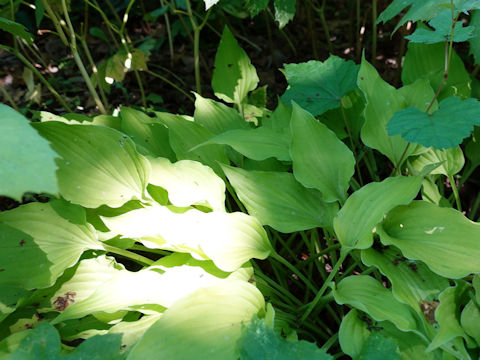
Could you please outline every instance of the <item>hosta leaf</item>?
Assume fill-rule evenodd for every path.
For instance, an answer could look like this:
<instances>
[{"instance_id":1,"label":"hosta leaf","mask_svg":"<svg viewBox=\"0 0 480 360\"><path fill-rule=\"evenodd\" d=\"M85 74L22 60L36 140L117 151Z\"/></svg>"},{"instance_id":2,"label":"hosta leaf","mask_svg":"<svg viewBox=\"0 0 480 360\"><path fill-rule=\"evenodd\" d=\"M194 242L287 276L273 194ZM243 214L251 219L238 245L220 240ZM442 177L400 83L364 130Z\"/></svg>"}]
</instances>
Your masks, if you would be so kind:
<instances>
[{"instance_id":1,"label":"hosta leaf","mask_svg":"<svg viewBox=\"0 0 480 360\"><path fill-rule=\"evenodd\" d=\"M429 22L430 26L434 28L435 32L421 27L416 29L414 33L405 37L412 42L431 44L442 42L450 41L451 37L453 21L452 18L452 11L449 9L445 9ZM463 22L456 22L453 33L453 42L463 42L473 37L474 27L471 26L463 27Z\"/></svg>"},{"instance_id":2,"label":"hosta leaf","mask_svg":"<svg viewBox=\"0 0 480 360\"><path fill-rule=\"evenodd\" d=\"M281 30L289 21L293 19L296 11L296 0L274 0L275 15L275 19L278 23Z\"/></svg>"},{"instance_id":3,"label":"hosta leaf","mask_svg":"<svg viewBox=\"0 0 480 360\"><path fill-rule=\"evenodd\" d=\"M376 359L381 360L403 360L397 343L394 339L388 338L378 333L373 333L366 339L359 357L359 359L365 359L372 360Z\"/></svg>"},{"instance_id":4,"label":"hosta leaf","mask_svg":"<svg viewBox=\"0 0 480 360\"><path fill-rule=\"evenodd\" d=\"M465 338L468 342L470 340L461 326L458 309L463 305L463 300L468 296L465 292L468 286L465 282L460 282L454 287L447 288L439 297L440 303L435 312L435 317L438 322L439 330L435 337L429 345L428 350L433 350L455 339L457 343L461 343L460 347L456 344L458 351L463 352L462 357L464 359L469 359L470 357L466 351L460 338Z\"/></svg>"},{"instance_id":5,"label":"hosta leaf","mask_svg":"<svg viewBox=\"0 0 480 360\"><path fill-rule=\"evenodd\" d=\"M437 149L441 149L452 148L460 144L464 138L468 137L472 131L474 125L480 125L480 102L472 98L463 101L458 97L450 97L440 102L438 110L431 114L423 112L416 108L409 108L402 110L396 112L386 127L390 135L401 134L403 138L411 142L415 142L427 147L433 147Z\"/></svg>"},{"instance_id":6,"label":"hosta leaf","mask_svg":"<svg viewBox=\"0 0 480 360\"><path fill-rule=\"evenodd\" d=\"M274 157L285 162L291 160L289 150L290 134L286 133L279 134L270 128L266 127L258 127L258 128L246 130L231 130L214 137L201 145L218 144L228 145L243 155L251 159L259 161Z\"/></svg>"},{"instance_id":7,"label":"hosta leaf","mask_svg":"<svg viewBox=\"0 0 480 360\"><path fill-rule=\"evenodd\" d=\"M334 228L339 241L345 249L367 249L373 244L373 231L376 225L381 222L385 214L398 205L410 203L417 195L422 183L422 177L418 176L414 177L400 177L388 178L381 182L374 182L366 185L351 195L347 200L345 204L334 219Z\"/></svg>"},{"instance_id":8,"label":"hosta leaf","mask_svg":"<svg viewBox=\"0 0 480 360\"><path fill-rule=\"evenodd\" d=\"M338 57L332 55L324 62L317 61L313 60L305 63L293 64L286 64L284 71L289 87L281 98L284 103L289 104L292 100L308 111L314 116L319 115L331 109L338 108L342 97L357 87L356 82L359 67L352 61L346 61Z\"/></svg>"},{"instance_id":9,"label":"hosta leaf","mask_svg":"<svg viewBox=\"0 0 480 360\"><path fill-rule=\"evenodd\" d=\"M473 10L470 20L470 24L474 27L473 36L469 41L470 47L470 54L473 54L475 64L480 64L480 10L475 10L474 12Z\"/></svg>"},{"instance_id":10,"label":"hosta leaf","mask_svg":"<svg viewBox=\"0 0 480 360\"><path fill-rule=\"evenodd\" d=\"M329 202L338 201L343 202L349 187L349 182L354 173L355 159L350 149L330 130L323 124L317 121L311 114L294 104L291 122L292 139L291 152L293 163L293 172L296 179L306 187L320 190L324 201Z\"/></svg>"},{"instance_id":11,"label":"hosta leaf","mask_svg":"<svg viewBox=\"0 0 480 360\"><path fill-rule=\"evenodd\" d=\"M30 292L21 287L18 287L0 284L0 323L10 314L15 311L19 302L27 297L30 293ZM0 224L0 228L2 232L3 232L7 225ZM1 356L1 350L0 352L0 358ZM9 230L13 228L7 229Z\"/></svg>"},{"instance_id":12,"label":"hosta leaf","mask_svg":"<svg viewBox=\"0 0 480 360\"><path fill-rule=\"evenodd\" d=\"M450 208L441 208L423 201L415 201L409 205L397 207L388 214L383 223L377 229L383 243L387 245L393 244L400 249L404 256L410 259L420 260L427 264L431 270L442 276L449 278L461 278L473 273L480 273L480 250L477 245L480 234L480 224L469 221L462 213Z\"/></svg>"},{"instance_id":13,"label":"hosta leaf","mask_svg":"<svg viewBox=\"0 0 480 360\"><path fill-rule=\"evenodd\" d=\"M9 33L15 36L21 37L24 40L29 44L33 43L34 39L33 35L25 28L25 26L19 23L10 20L3 17L0 17L0 29Z\"/></svg>"},{"instance_id":14,"label":"hosta leaf","mask_svg":"<svg viewBox=\"0 0 480 360\"><path fill-rule=\"evenodd\" d=\"M112 335L96 336L83 342L71 353L67 355L60 354L60 338L58 332L52 325L47 322L41 322L34 330L30 331L28 335L23 339L19 346L7 359L11 360L81 360L87 358L93 360L119 360L122 358L119 353L121 344L121 337L118 335Z\"/></svg>"},{"instance_id":15,"label":"hosta leaf","mask_svg":"<svg viewBox=\"0 0 480 360\"><path fill-rule=\"evenodd\" d=\"M281 134L285 133L286 134L290 134L290 124L292 111L290 107L286 106L280 99L278 105L272 114L268 114L264 117L262 122L264 127L267 127L272 129L276 132Z\"/></svg>"},{"instance_id":16,"label":"hosta leaf","mask_svg":"<svg viewBox=\"0 0 480 360\"><path fill-rule=\"evenodd\" d=\"M338 283L334 289L333 293L335 300L338 304L346 304L363 311L367 313L374 319L378 321L388 320L401 330L418 332L419 329L415 314L409 306L396 300L392 293L376 280L370 276L360 275L347 277Z\"/></svg>"},{"instance_id":17,"label":"hosta leaf","mask_svg":"<svg viewBox=\"0 0 480 360\"><path fill-rule=\"evenodd\" d=\"M230 130L241 129L247 129L251 127L248 124L236 110L221 103L210 99L205 98L195 93L196 98L195 103L194 121L207 129L215 136Z\"/></svg>"},{"instance_id":18,"label":"hosta leaf","mask_svg":"<svg viewBox=\"0 0 480 360\"><path fill-rule=\"evenodd\" d=\"M38 193L45 192L53 194L58 194L58 186L55 172L57 168L54 159L58 157L57 153L51 149L47 141L40 136L30 125L27 119L13 109L4 104L0 104L0 116L2 119L0 126L0 194L20 201L24 192L34 192Z\"/></svg>"},{"instance_id":19,"label":"hosta leaf","mask_svg":"<svg viewBox=\"0 0 480 360\"><path fill-rule=\"evenodd\" d=\"M39 133L50 141L53 149L63 157L57 161L59 167L57 174L61 194L65 199L85 207L95 208L103 204L113 207L118 207L131 199L142 199L150 170L147 160L137 153L133 142L125 135L113 129L94 125L68 125L55 121L34 124Z\"/></svg>"},{"instance_id":20,"label":"hosta leaf","mask_svg":"<svg viewBox=\"0 0 480 360\"><path fill-rule=\"evenodd\" d=\"M392 291L395 297L400 301L411 306L419 315L423 315L422 310L420 305L422 301L431 301L438 298L438 296L443 290L449 286L448 280L442 277L437 275L428 269L425 264L418 262L410 262L402 256L400 252L391 248L377 251L373 249L363 250L361 254L362 261L365 265L377 267L390 281L392 285Z\"/></svg>"},{"instance_id":21,"label":"hosta leaf","mask_svg":"<svg viewBox=\"0 0 480 360\"><path fill-rule=\"evenodd\" d=\"M358 86L362 91L366 100L365 115L365 122L361 131L361 138L363 143L367 146L378 150L389 158L392 163L399 167L402 157L407 158L415 149L411 145L405 153L408 142L403 139L399 136L391 136L387 133L386 126L388 122L397 110L402 109L407 106L404 97L393 87L384 81L379 75L375 68L363 58L358 77ZM424 91L428 91L427 87Z\"/></svg>"},{"instance_id":22,"label":"hosta leaf","mask_svg":"<svg viewBox=\"0 0 480 360\"><path fill-rule=\"evenodd\" d=\"M267 325L264 320L253 319L246 329L243 335L238 342L240 356L240 360L276 359L277 360L332 360L333 357L317 347L315 344L304 340L296 341L289 341L283 338Z\"/></svg>"},{"instance_id":23,"label":"hosta leaf","mask_svg":"<svg viewBox=\"0 0 480 360\"><path fill-rule=\"evenodd\" d=\"M480 322L480 310L473 300L470 300L464 308L461 313L461 325L465 333L472 337L476 342L478 347L480 345L480 328L478 325Z\"/></svg>"},{"instance_id":24,"label":"hosta leaf","mask_svg":"<svg viewBox=\"0 0 480 360\"><path fill-rule=\"evenodd\" d=\"M463 98L469 97L471 92L470 84L471 82L470 75L466 70L462 60L453 49L452 53L448 75L446 82L443 78L445 69L445 45L440 43L430 45L418 43L409 43L407 52L405 56L402 72L402 81L405 85L413 83L419 79L425 78L429 80L432 87L435 91L441 90L438 97L439 101L453 95L459 96ZM440 86L444 80L444 86L440 90Z\"/></svg>"},{"instance_id":25,"label":"hosta leaf","mask_svg":"<svg viewBox=\"0 0 480 360\"><path fill-rule=\"evenodd\" d=\"M131 211L123 215L111 218L102 218L108 228L116 233L129 237L142 239L147 246L151 246L185 252L189 252L195 257L201 259L211 259L222 270L230 272L235 270L252 258L265 259L271 251L271 247L264 229L255 218L239 212L233 213L215 212L203 213L195 209L189 210L182 214L174 213L162 206L156 206Z\"/></svg>"},{"instance_id":26,"label":"hosta leaf","mask_svg":"<svg viewBox=\"0 0 480 360\"><path fill-rule=\"evenodd\" d=\"M338 335L339 339L339 343L343 352L354 359L358 358L363 347L364 343L371 333L367 328L367 324L360 319L361 315L356 309L351 309L348 313L342 320L340 326Z\"/></svg>"},{"instance_id":27,"label":"hosta leaf","mask_svg":"<svg viewBox=\"0 0 480 360\"><path fill-rule=\"evenodd\" d=\"M168 198L173 205L180 207L186 207L195 204L201 204L207 202L210 207L215 211L225 211L225 185L222 179L216 175L212 169L198 162L189 160L182 160L172 164L168 159L162 158L149 158L152 169L149 181L152 185L160 186L168 191Z\"/></svg>"},{"instance_id":28,"label":"hosta leaf","mask_svg":"<svg viewBox=\"0 0 480 360\"><path fill-rule=\"evenodd\" d=\"M259 81L256 71L246 53L240 46L228 28L225 26L215 59L215 68L212 80L212 87L217 97L227 102L232 102L241 105L249 92L255 89Z\"/></svg>"},{"instance_id":29,"label":"hosta leaf","mask_svg":"<svg viewBox=\"0 0 480 360\"><path fill-rule=\"evenodd\" d=\"M96 259L83 260L72 278L62 285L52 298L52 308L61 312L59 316L52 321L58 323L63 321L101 312L112 313L121 310L133 309L141 305L155 304L160 308L168 308L177 301L201 288L211 286L222 280L208 273L199 266L181 266L166 268L159 266L154 266L135 272L122 269L112 260L103 257ZM162 275L162 269L166 271Z\"/></svg>"},{"instance_id":30,"label":"hosta leaf","mask_svg":"<svg viewBox=\"0 0 480 360\"><path fill-rule=\"evenodd\" d=\"M130 137L135 143L138 151L144 155L160 156L168 158L171 160L175 160L175 155L170 147L168 139L168 130L164 125L159 124L157 120L151 118L143 112L130 108L122 107L120 112L121 118L121 125L119 129Z\"/></svg>"},{"instance_id":31,"label":"hosta leaf","mask_svg":"<svg viewBox=\"0 0 480 360\"><path fill-rule=\"evenodd\" d=\"M453 148L443 150L439 150L432 148L422 154L410 163L417 171L421 171L426 166L433 164L442 163L429 174L442 174L446 176L452 176L458 173L463 167L465 160L461 148L457 146Z\"/></svg>"},{"instance_id":32,"label":"hosta leaf","mask_svg":"<svg viewBox=\"0 0 480 360\"><path fill-rule=\"evenodd\" d=\"M293 175L289 173L279 172L247 171L237 168L224 166L223 169L239 198L248 210L249 214L255 217L264 225L268 225L281 232L287 233L309 229L317 227L331 226L333 217L338 208L334 203L328 204L321 199L321 194L316 190L306 188L296 181Z\"/></svg>"},{"instance_id":33,"label":"hosta leaf","mask_svg":"<svg viewBox=\"0 0 480 360\"><path fill-rule=\"evenodd\" d=\"M156 113L161 122L168 126L170 144L176 155L178 160L188 159L198 161L212 168L217 174L221 174L219 163L229 164L229 161L225 153L224 147L220 145L213 145L203 146L193 150L194 147L210 139L214 136L211 132L202 126L192 121L189 121L182 117L165 113Z\"/></svg>"},{"instance_id":34,"label":"hosta leaf","mask_svg":"<svg viewBox=\"0 0 480 360\"><path fill-rule=\"evenodd\" d=\"M243 324L249 322L253 315L263 310L264 306L263 296L257 288L246 281L225 281L218 285L196 291L191 295L180 300L167 310L159 321L152 325L131 351L126 359L131 360L160 358L169 359L189 359L234 360L238 359L237 340L241 337Z\"/></svg>"},{"instance_id":35,"label":"hosta leaf","mask_svg":"<svg viewBox=\"0 0 480 360\"><path fill-rule=\"evenodd\" d=\"M2 249L0 253L1 261L0 283L15 286L21 286L27 289L46 287L52 285L59 276L68 268L74 265L85 250L90 249L103 249L102 245L97 239L93 227L89 225L75 225L61 217L55 212L49 204L31 203L15 209L0 213L0 225L2 229L0 234L3 238L1 242Z\"/></svg>"}]
</instances>

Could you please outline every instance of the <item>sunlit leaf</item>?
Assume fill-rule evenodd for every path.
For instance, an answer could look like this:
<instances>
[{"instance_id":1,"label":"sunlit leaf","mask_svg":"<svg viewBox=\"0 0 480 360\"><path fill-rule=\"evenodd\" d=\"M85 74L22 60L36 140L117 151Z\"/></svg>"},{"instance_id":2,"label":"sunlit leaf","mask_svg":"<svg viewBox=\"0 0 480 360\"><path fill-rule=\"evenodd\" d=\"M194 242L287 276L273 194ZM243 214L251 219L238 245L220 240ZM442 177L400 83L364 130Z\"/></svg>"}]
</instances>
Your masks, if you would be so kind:
<instances>
[{"instance_id":1,"label":"sunlit leaf","mask_svg":"<svg viewBox=\"0 0 480 360\"><path fill-rule=\"evenodd\" d=\"M55 174L57 167L54 159L59 157L55 151L51 149L47 141L38 134L30 125L27 119L13 109L4 104L0 104L0 116L2 120L0 126L0 194L20 201L24 192L33 192L38 193L45 192L53 194L58 194L58 186Z\"/></svg>"},{"instance_id":2,"label":"sunlit leaf","mask_svg":"<svg viewBox=\"0 0 480 360\"><path fill-rule=\"evenodd\" d=\"M59 276L68 268L74 265L85 250L90 249L103 249L102 244L98 241L92 225L76 225L59 216L49 204L31 203L8 211L0 212L1 241L0 262L2 270L0 274L0 283L13 286L21 286L27 289L46 287L52 285Z\"/></svg>"},{"instance_id":3,"label":"sunlit leaf","mask_svg":"<svg viewBox=\"0 0 480 360\"><path fill-rule=\"evenodd\" d=\"M339 201L343 202L346 196L346 192L349 187L349 182L354 172L355 159L350 149L330 130L324 125L316 120L311 114L294 104L291 123L292 137L291 153L293 162L293 173L296 179L306 187L318 189L322 194L323 200L327 202Z\"/></svg>"},{"instance_id":4,"label":"sunlit leaf","mask_svg":"<svg viewBox=\"0 0 480 360\"><path fill-rule=\"evenodd\" d=\"M425 166L433 164L442 163L437 167L429 174L442 174L446 176L452 176L461 171L465 162L463 153L460 147L449 148L451 149L439 150L432 148L429 149L411 162L411 165L420 172Z\"/></svg>"},{"instance_id":5,"label":"sunlit leaf","mask_svg":"<svg viewBox=\"0 0 480 360\"><path fill-rule=\"evenodd\" d=\"M385 214L398 205L410 203L417 195L422 183L422 177L418 176L412 177L400 177L388 178L381 182L374 182L366 185L352 194L347 200L345 204L334 219L334 228L340 242L345 249L367 249L372 245L373 239L373 231L376 225L381 222Z\"/></svg>"},{"instance_id":6,"label":"sunlit leaf","mask_svg":"<svg viewBox=\"0 0 480 360\"><path fill-rule=\"evenodd\" d=\"M415 201L409 205L397 207L388 214L383 222L377 229L383 243L387 245L392 244L399 248L405 257L415 260L420 260L427 264L431 270L442 276L449 278L461 278L473 273L480 273L480 250L477 245L480 234L480 224L472 222L461 213L451 208L441 208L433 204L422 201Z\"/></svg>"},{"instance_id":7,"label":"sunlit leaf","mask_svg":"<svg viewBox=\"0 0 480 360\"><path fill-rule=\"evenodd\" d=\"M161 319L149 328L145 334L133 348L126 359L130 360L158 358L173 359L189 359L238 360L237 342L242 333L243 324L249 322L253 315L263 311L264 305L263 296L257 288L247 282L231 280L205 289L201 289L177 302L165 312Z\"/></svg>"},{"instance_id":8,"label":"sunlit leaf","mask_svg":"<svg viewBox=\"0 0 480 360\"><path fill-rule=\"evenodd\" d=\"M333 203L327 204L321 198L321 193L314 189L307 189L297 182L292 174L283 172L246 171L242 169L224 166L223 169L239 198L250 214L259 220L262 225L268 225L279 231L286 233L318 227L331 226L333 217L339 207Z\"/></svg>"},{"instance_id":9,"label":"sunlit leaf","mask_svg":"<svg viewBox=\"0 0 480 360\"><path fill-rule=\"evenodd\" d=\"M275 19L278 23L280 29L284 27L289 21L293 19L296 11L296 0L274 0L275 15Z\"/></svg>"},{"instance_id":10,"label":"sunlit leaf","mask_svg":"<svg viewBox=\"0 0 480 360\"><path fill-rule=\"evenodd\" d=\"M352 61L346 61L338 57L332 55L324 62L312 60L308 62L296 64L286 64L284 71L289 87L281 99L287 104L294 101L315 116L323 113L330 109L339 108L342 97L357 87L356 82L359 67Z\"/></svg>"},{"instance_id":11,"label":"sunlit leaf","mask_svg":"<svg viewBox=\"0 0 480 360\"><path fill-rule=\"evenodd\" d=\"M47 139L51 142L52 148L63 157L57 163L59 167L57 174L61 194L66 200L87 207L94 208L104 204L113 207L118 207L131 199L142 199L150 170L147 160L137 153L133 142L125 135L115 130L101 126L91 125L67 125L63 123L54 121L35 124L35 128Z\"/></svg>"},{"instance_id":12,"label":"sunlit leaf","mask_svg":"<svg viewBox=\"0 0 480 360\"><path fill-rule=\"evenodd\" d=\"M152 169L150 177L148 181L153 185L160 186L168 191L168 197L172 205L180 207L186 207L195 204L201 204L207 202L210 207L215 211L225 211L225 185L222 179L216 175L212 169L198 162L189 160L182 160L172 164L168 159L162 158L148 158L150 162Z\"/></svg>"}]
</instances>

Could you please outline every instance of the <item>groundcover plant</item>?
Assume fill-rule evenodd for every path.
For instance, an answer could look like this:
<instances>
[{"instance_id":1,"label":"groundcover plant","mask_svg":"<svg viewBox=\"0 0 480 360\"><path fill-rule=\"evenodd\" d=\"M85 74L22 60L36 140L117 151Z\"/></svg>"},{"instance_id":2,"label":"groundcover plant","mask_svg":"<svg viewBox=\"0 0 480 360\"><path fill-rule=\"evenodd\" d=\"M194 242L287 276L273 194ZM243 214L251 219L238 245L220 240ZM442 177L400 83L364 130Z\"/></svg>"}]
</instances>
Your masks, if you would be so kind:
<instances>
[{"instance_id":1,"label":"groundcover plant","mask_svg":"<svg viewBox=\"0 0 480 360\"><path fill-rule=\"evenodd\" d=\"M480 198L464 199L459 189L479 164L480 102L473 96L480 88L454 50L454 42L469 42L476 62L480 61L480 2L463 0L395 1L377 18L384 22L405 11L397 28L411 20L417 28L410 36L401 76L403 87L397 89L384 81L364 56L359 65L332 55L327 60L284 65L282 70L289 86L273 110L266 109L266 89L260 86L255 68L228 28L223 32L216 56L212 84L217 100L195 95L195 113L189 116L122 107L118 114L90 117L39 113L33 122L6 105L0 105L0 194L20 201L25 192L42 194L41 199L0 213L0 359L332 359L344 356L359 359L477 359L480 354L480 227L476 221ZM0 26L19 37L28 38L21 25L3 19ZM268 1L251 2L261 10ZM459 19L470 18L468 27ZM217 1L204 1L209 8Z\"/></svg>"}]
</instances>

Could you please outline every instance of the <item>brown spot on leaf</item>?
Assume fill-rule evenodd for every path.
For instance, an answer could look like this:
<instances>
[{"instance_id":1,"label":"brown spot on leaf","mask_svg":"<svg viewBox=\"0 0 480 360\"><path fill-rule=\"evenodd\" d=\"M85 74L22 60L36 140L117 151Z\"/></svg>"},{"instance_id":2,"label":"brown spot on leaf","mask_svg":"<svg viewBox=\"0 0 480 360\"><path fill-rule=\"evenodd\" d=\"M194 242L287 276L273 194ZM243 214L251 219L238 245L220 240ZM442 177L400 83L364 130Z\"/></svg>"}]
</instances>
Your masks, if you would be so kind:
<instances>
[{"instance_id":1,"label":"brown spot on leaf","mask_svg":"<svg viewBox=\"0 0 480 360\"><path fill-rule=\"evenodd\" d=\"M440 304L439 301L429 301L421 300L421 304L420 304L422 311L424 314L427 320L430 324L432 324L436 322L435 317L435 311L439 304Z\"/></svg>"},{"instance_id":2,"label":"brown spot on leaf","mask_svg":"<svg viewBox=\"0 0 480 360\"><path fill-rule=\"evenodd\" d=\"M53 306L54 304L56 310L60 311L64 311L67 307L75 302L74 296L75 297L76 296L76 292L72 291L67 291L69 292L66 292L64 297L59 296L53 303Z\"/></svg>"},{"instance_id":3,"label":"brown spot on leaf","mask_svg":"<svg viewBox=\"0 0 480 360\"><path fill-rule=\"evenodd\" d=\"M22 247L26 244L26 240L24 239L22 239L19 243L20 246Z\"/></svg>"}]
</instances>

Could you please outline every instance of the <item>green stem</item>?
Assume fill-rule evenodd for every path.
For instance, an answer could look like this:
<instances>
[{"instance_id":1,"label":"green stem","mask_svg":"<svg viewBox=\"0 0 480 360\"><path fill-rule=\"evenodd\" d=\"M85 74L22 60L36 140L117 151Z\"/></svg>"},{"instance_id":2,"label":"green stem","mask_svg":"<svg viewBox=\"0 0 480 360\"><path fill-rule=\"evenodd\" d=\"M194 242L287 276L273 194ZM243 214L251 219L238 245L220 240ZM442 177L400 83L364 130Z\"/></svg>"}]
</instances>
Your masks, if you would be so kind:
<instances>
[{"instance_id":1,"label":"green stem","mask_svg":"<svg viewBox=\"0 0 480 360\"><path fill-rule=\"evenodd\" d=\"M455 199L456 203L457 210L461 212L462 210L461 203L459 195L457 186L455 180L452 175L449 175L448 178L450 182Z\"/></svg>"},{"instance_id":2,"label":"green stem","mask_svg":"<svg viewBox=\"0 0 480 360\"><path fill-rule=\"evenodd\" d=\"M119 248L103 243L103 246L106 251L125 257L143 264L148 266L153 265L154 261L141 255L135 253L130 251Z\"/></svg>"},{"instance_id":3,"label":"green stem","mask_svg":"<svg viewBox=\"0 0 480 360\"><path fill-rule=\"evenodd\" d=\"M4 86L0 86L0 90L2 93L5 99L6 102L7 100L16 111L20 112L19 108L18 107L11 96L10 95Z\"/></svg>"},{"instance_id":4,"label":"green stem","mask_svg":"<svg viewBox=\"0 0 480 360\"><path fill-rule=\"evenodd\" d=\"M322 298L330 283L336 275L340 267L347 256L349 251L341 251L340 257L333 268L331 272L318 292L312 302L309 304L307 309L301 317L300 322L303 323L313 310Z\"/></svg>"},{"instance_id":5,"label":"green stem","mask_svg":"<svg viewBox=\"0 0 480 360\"><path fill-rule=\"evenodd\" d=\"M293 273L299 277L312 291L317 292L317 288L294 266L291 264L285 259L277 253L273 252L271 255L272 258L278 261L288 268Z\"/></svg>"},{"instance_id":6,"label":"green stem","mask_svg":"<svg viewBox=\"0 0 480 360\"><path fill-rule=\"evenodd\" d=\"M134 69L135 76L137 80L137 82L139 86L140 93L143 107L146 109L147 107L147 105L145 93L142 81L138 70Z\"/></svg>"},{"instance_id":7,"label":"green stem","mask_svg":"<svg viewBox=\"0 0 480 360\"><path fill-rule=\"evenodd\" d=\"M41 0L44 7L47 13L52 21L55 28L57 32L57 34L60 38L62 42L65 46L69 47L69 43L66 36L56 15L50 6L48 1L46 0Z\"/></svg>"},{"instance_id":8,"label":"green stem","mask_svg":"<svg viewBox=\"0 0 480 360\"><path fill-rule=\"evenodd\" d=\"M173 69L174 54L173 39L171 31L170 20L168 15L168 11L166 11L164 15L165 23L167 34L169 48L170 58L170 64ZM162 7L166 5L165 4L164 0L160 0Z\"/></svg>"}]
</instances>

